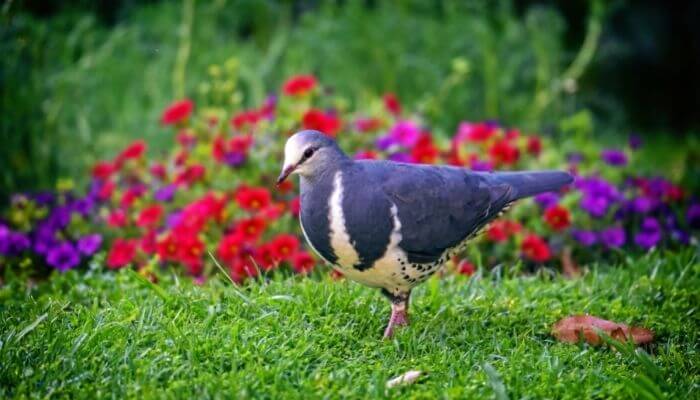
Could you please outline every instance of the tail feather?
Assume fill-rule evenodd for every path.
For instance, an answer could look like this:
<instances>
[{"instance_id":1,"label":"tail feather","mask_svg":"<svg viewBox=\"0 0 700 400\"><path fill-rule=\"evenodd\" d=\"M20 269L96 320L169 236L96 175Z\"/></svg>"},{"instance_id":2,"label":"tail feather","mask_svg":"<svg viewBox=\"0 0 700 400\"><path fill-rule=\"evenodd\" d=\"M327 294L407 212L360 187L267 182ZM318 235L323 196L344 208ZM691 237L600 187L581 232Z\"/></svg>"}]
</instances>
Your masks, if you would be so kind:
<instances>
[{"instance_id":1,"label":"tail feather","mask_svg":"<svg viewBox=\"0 0 700 400\"><path fill-rule=\"evenodd\" d=\"M546 192L556 191L560 189L564 186L573 182L573 178L571 174L561 171L525 171L521 172L505 172L491 173L490 178L497 183L501 184L505 183L512 187L513 190L511 194L512 200L516 200Z\"/></svg>"}]
</instances>

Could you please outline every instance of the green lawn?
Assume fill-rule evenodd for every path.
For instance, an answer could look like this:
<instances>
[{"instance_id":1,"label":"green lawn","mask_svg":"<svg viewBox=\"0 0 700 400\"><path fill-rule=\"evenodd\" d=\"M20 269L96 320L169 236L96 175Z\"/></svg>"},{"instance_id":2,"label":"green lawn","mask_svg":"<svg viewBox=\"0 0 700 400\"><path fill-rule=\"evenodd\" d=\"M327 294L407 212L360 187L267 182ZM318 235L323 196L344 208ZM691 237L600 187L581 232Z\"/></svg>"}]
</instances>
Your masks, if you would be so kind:
<instances>
[{"instance_id":1,"label":"green lawn","mask_svg":"<svg viewBox=\"0 0 700 400\"><path fill-rule=\"evenodd\" d=\"M256 282L237 288L222 278L197 287L184 279L165 275L156 287L131 272L105 273L100 270L66 273L30 289L12 281L0 289L0 397L141 397L257 397L282 398L358 396L484 398L582 398L641 397L659 390L671 398L698 398L699 366L698 317L700 266L693 251L678 255L650 255L614 266L593 267L583 279L567 280L544 273L525 278L490 272L470 279L462 277L435 278L415 291L412 304L412 326L403 330L391 341L380 340L390 307L378 292L346 281L278 277L267 283ZM556 343L549 334L550 326L562 316L584 312L652 328L659 336L647 354ZM385 381L414 368L427 374L415 384L385 391Z\"/></svg>"}]
</instances>

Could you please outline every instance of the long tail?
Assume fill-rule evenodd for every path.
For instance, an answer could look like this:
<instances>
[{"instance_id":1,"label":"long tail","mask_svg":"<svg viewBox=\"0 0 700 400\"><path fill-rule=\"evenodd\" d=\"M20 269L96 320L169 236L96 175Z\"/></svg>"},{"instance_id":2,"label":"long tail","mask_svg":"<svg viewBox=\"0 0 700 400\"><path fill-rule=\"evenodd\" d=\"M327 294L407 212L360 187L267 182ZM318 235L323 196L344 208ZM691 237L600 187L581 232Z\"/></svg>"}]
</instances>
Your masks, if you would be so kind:
<instances>
[{"instance_id":1,"label":"long tail","mask_svg":"<svg viewBox=\"0 0 700 400\"><path fill-rule=\"evenodd\" d=\"M505 183L509 185L513 188L513 193L511 194L512 200L516 200L546 192L555 191L559 190L564 186L573 182L573 178L571 174L561 171L525 171L521 172L505 172L491 173L489 178L498 183Z\"/></svg>"}]
</instances>

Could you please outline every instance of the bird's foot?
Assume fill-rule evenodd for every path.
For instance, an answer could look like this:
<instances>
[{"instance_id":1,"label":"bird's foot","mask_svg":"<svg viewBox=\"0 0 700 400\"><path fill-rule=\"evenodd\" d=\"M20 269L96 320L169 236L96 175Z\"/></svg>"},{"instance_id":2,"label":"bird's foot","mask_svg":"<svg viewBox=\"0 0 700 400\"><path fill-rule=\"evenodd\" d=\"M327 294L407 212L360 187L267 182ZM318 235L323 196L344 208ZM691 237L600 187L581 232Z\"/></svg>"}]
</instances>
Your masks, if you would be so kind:
<instances>
[{"instance_id":1,"label":"bird's foot","mask_svg":"<svg viewBox=\"0 0 700 400\"><path fill-rule=\"evenodd\" d=\"M392 303L392 311L390 319L384 333L384 339L388 339L393 336L395 327L404 326L409 325L408 314L406 304L396 304Z\"/></svg>"}]
</instances>

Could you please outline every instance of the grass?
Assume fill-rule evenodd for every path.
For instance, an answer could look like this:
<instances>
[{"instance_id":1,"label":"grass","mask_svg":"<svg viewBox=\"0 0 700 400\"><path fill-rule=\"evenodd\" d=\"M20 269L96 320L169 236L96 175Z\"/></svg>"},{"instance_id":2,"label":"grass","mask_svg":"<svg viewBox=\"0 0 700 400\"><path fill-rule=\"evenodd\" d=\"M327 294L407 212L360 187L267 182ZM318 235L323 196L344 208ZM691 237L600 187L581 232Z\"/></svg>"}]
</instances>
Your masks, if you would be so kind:
<instances>
[{"instance_id":1,"label":"grass","mask_svg":"<svg viewBox=\"0 0 700 400\"><path fill-rule=\"evenodd\" d=\"M68 272L28 289L16 279L0 289L0 397L102 397L125 398L209 397L318 398L356 397L539 398L596 398L643 397L698 398L699 373L698 317L700 266L693 251L680 254L652 254L614 266L593 266L583 279L569 280L545 274L520 278L499 273L431 280L414 292L411 325L390 341L380 340L390 307L378 292L350 282L282 276L236 288L224 279L215 279L199 287L182 278L163 276L156 286L128 270L110 274L97 269L86 272ZM557 343L549 334L551 325L561 317L582 312L653 328L657 335L656 343L642 352ZM428 373L415 384L386 391L385 381L414 368Z\"/></svg>"}]
</instances>

